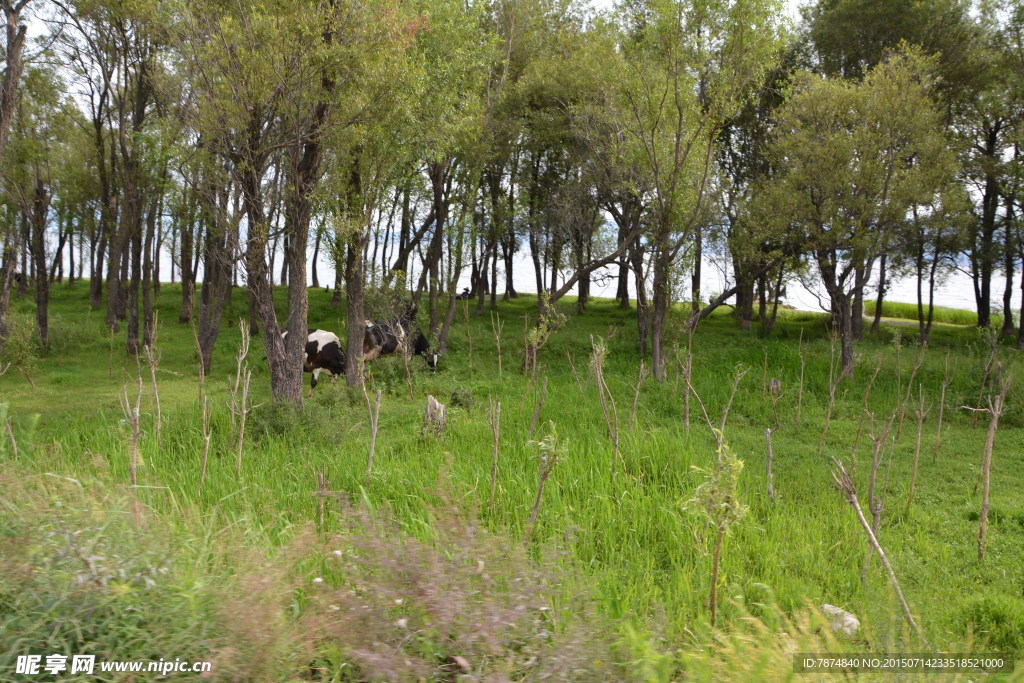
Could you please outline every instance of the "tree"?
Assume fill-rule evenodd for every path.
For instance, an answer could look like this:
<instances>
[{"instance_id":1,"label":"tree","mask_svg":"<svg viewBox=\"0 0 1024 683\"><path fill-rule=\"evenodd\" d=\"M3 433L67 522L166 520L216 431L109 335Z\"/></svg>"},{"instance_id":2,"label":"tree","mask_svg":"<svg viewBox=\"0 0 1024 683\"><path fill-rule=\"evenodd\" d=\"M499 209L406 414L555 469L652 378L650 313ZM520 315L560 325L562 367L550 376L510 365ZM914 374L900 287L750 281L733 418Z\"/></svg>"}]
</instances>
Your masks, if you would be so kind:
<instances>
[{"instance_id":1,"label":"tree","mask_svg":"<svg viewBox=\"0 0 1024 683\"><path fill-rule=\"evenodd\" d=\"M620 86L621 132L632 149L625 156L639 168L651 189L646 219L652 274L652 365L656 379L666 379L664 348L665 326L672 295L672 281L678 258L685 247L692 247L697 259L701 250L701 228L709 221L709 201L715 143L726 121L737 113L769 67L776 42L775 7L774 2L672 2L655 0L625 4L621 12L622 32Z\"/></svg>"},{"instance_id":2,"label":"tree","mask_svg":"<svg viewBox=\"0 0 1024 683\"><path fill-rule=\"evenodd\" d=\"M863 81L858 83L823 78L804 72L797 76L792 96L779 112L778 135L771 152L778 172L764 187L780 220L790 222L797 229L830 300L830 308L842 342L842 377L853 375L853 301L868 283L875 260L890 247L897 225L904 220L911 206L927 203L955 168L943 130L939 112L930 96L932 84L928 61L913 50L894 56L868 72Z\"/></svg>"}]
</instances>

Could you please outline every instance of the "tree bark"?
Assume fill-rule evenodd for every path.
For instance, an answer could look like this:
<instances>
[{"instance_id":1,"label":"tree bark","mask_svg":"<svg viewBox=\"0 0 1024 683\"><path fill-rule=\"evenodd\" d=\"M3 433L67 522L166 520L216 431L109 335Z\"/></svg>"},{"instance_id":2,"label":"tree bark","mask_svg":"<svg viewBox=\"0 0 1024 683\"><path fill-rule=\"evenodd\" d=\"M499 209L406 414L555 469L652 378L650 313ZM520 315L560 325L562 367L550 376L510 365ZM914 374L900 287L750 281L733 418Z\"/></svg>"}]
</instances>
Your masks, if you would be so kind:
<instances>
[{"instance_id":1,"label":"tree bark","mask_svg":"<svg viewBox=\"0 0 1024 683\"><path fill-rule=\"evenodd\" d=\"M49 347L48 330L49 279L47 275L45 237L50 201L49 189L37 173L35 180L31 207L32 225L33 254L36 268L35 287L36 316L37 330L41 348L45 350Z\"/></svg>"}]
</instances>

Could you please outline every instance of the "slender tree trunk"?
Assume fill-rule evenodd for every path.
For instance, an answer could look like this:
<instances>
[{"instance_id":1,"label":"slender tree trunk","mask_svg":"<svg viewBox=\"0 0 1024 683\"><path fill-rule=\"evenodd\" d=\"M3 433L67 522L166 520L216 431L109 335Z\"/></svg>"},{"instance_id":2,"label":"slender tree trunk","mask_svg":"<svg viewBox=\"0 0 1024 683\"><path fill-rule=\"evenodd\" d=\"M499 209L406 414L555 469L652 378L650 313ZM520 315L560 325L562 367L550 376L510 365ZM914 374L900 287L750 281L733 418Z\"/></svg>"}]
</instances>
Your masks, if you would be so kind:
<instances>
[{"instance_id":1,"label":"slender tree trunk","mask_svg":"<svg viewBox=\"0 0 1024 683\"><path fill-rule=\"evenodd\" d=\"M1003 297L1003 323L1000 335L1008 337L1013 336L1014 328L1012 308L1013 290L1013 281L1015 266L1015 260L1016 248L1014 244L1014 235L1012 227L1014 223L1015 211L1014 201L1012 195L1007 195L1005 203L1006 207L1006 213L1004 218L1005 226L1004 263L1005 281Z\"/></svg>"},{"instance_id":2,"label":"slender tree trunk","mask_svg":"<svg viewBox=\"0 0 1024 683\"><path fill-rule=\"evenodd\" d=\"M880 261L879 282L875 310L871 327L871 334L877 334L880 328L880 323L882 315L883 302L887 286L886 274L887 276L887 254L882 254Z\"/></svg>"},{"instance_id":3,"label":"slender tree trunk","mask_svg":"<svg viewBox=\"0 0 1024 683\"><path fill-rule=\"evenodd\" d=\"M314 249L311 262L311 275L312 287L316 289L320 287L317 267L322 233L320 229L316 230Z\"/></svg>"},{"instance_id":4,"label":"slender tree trunk","mask_svg":"<svg viewBox=\"0 0 1024 683\"><path fill-rule=\"evenodd\" d=\"M27 28L20 15L20 10L24 3L3 2L6 30L5 55L5 67L0 84L0 163L3 160L10 129L17 108L17 93L24 68L22 57Z\"/></svg>"},{"instance_id":5,"label":"slender tree trunk","mask_svg":"<svg viewBox=\"0 0 1024 683\"><path fill-rule=\"evenodd\" d=\"M36 270L35 285L36 317L38 335L41 348L47 349L49 344L48 333L48 312L49 290L50 284L47 275L45 241L45 233L50 202L50 190L36 172L31 209L32 217L33 250Z\"/></svg>"},{"instance_id":6,"label":"slender tree trunk","mask_svg":"<svg viewBox=\"0 0 1024 683\"><path fill-rule=\"evenodd\" d=\"M700 309L701 287L701 278L703 251L702 232L698 225L694 235L694 259L693 270L691 276L691 310L694 315L698 313Z\"/></svg>"}]
</instances>

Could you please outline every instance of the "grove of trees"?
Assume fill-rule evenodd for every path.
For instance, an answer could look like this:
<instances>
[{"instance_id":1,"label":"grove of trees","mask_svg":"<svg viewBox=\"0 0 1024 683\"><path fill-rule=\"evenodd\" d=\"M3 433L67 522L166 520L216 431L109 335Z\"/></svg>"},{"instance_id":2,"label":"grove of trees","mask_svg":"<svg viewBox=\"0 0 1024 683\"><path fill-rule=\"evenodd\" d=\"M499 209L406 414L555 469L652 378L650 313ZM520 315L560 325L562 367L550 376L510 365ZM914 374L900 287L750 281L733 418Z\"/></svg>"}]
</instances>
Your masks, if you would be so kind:
<instances>
[{"instance_id":1,"label":"grove of trees","mask_svg":"<svg viewBox=\"0 0 1024 683\"><path fill-rule=\"evenodd\" d=\"M1021 231L1024 111L1024 4L934 0L817 0L794 23L774 0L624 0L597 10L582 0L232 0L0 0L6 21L0 100L0 345L5 338L12 297L35 297L38 346L48 347L48 296L53 283L89 279L90 302L112 331L125 327L129 355L154 339L153 301L163 282L181 283L180 324L195 323L202 365L209 367L227 301L247 296L250 333L262 336L274 399L300 403L308 285L333 287L335 305L344 307L348 355L361 355L370 291L409 292L429 321L429 334L443 351L452 324L460 274L469 274L476 316L511 296L517 254L532 262L540 325L555 302L573 292L584 310L596 272L613 273L621 306L636 305L640 353L649 356L655 378L665 379L676 302L690 302L677 329L694 328L709 312L730 301L739 327L770 333L786 281L801 279L821 287L841 341L843 375L853 372L853 341L864 334L865 297L882 298L893 277L917 278L921 340L928 341L935 284L954 267L970 274L980 327L1002 314L1001 333L1024 343L1024 235ZM700 292L702 262L709 253L730 264L730 286L723 292ZM287 285L286 316L279 320L272 297L274 285ZM321 282L317 263L333 263L334 282ZM349 382L359 382L359 365L348 363Z\"/></svg>"}]
</instances>

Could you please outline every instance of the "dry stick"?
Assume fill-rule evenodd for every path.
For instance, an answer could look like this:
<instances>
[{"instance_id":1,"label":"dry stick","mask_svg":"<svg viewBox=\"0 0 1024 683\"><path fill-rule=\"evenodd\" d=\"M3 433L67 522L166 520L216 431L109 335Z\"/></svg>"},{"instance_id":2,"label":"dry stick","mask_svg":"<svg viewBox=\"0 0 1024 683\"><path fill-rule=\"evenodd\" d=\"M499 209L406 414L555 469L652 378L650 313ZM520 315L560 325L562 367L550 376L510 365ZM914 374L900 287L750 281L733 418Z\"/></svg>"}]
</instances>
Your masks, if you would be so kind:
<instances>
[{"instance_id":1,"label":"dry stick","mask_svg":"<svg viewBox=\"0 0 1024 683\"><path fill-rule=\"evenodd\" d=\"M472 356L473 348L472 342L471 326L467 324L466 328L468 348L468 366L471 370L473 366Z\"/></svg>"},{"instance_id":2,"label":"dry stick","mask_svg":"<svg viewBox=\"0 0 1024 683\"><path fill-rule=\"evenodd\" d=\"M126 422L131 427L131 440L129 446L129 473L130 483L133 493L132 509L135 522L139 522L140 512L136 493L137 479L138 453L138 443L140 436L140 409L143 390L143 383L140 371L138 378L138 388L134 406L132 406L128 393L127 380L124 384L122 394L119 398Z\"/></svg>"},{"instance_id":3,"label":"dry stick","mask_svg":"<svg viewBox=\"0 0 1024 683\"><path fill-rule=\"evenodd\" d=\"M611 416L610 427L613 444L613 476L615 473L616 464L621 457L617 412L616 404L613 395L604 378L602 369L599 389L607 393L608 398L611 408Z\"/></svg>"},{"instance_id":4,"label":"dry stick","mask_svg":"<svg viewBox=\"0 0 1024 683\"><path fill-rule=\"evenodd\" d=\"M231 390L231 400L229 406L232 416L232 428L235 424L234 417L239 417L236 454L236 477L239 481L241 477L242 456L244 441L246 418L248 413L255 409L247 406L247 400L251 377L251 370L245 360L248 354L250 338L245 320L239 319L239 326L241 337L241 342L238 355L236 357L236 375L234 384Z\"/></svg>"},{"instance_id":5,"label":"dry stick","mask_svg":"<svg viewBox=\"0 0 1024 683\"><path fill-rule=\"evenodd\" d=\"M110 340L108 360L108 379L112 379L112 363L114 347L114 330L112 326L110 329Z\"/></svg>"},{"instance_id":6,"label":"dry stick","mask_svg":"<svg viewBox=\"0 0 1024 683\"><path fill-rule=\"evenodd\" d=\"M736 374L728 401L725 407L720 421L719 430L723 435L728 415L740 382L747 372L748 372L749 368L737 368L737 374ZM719 436L719 446L722 440Z\"/></svg>"},{"instance_id":7,"label":"dry stick","mask_svg":"<svg viewBox=\"0 0 1024 683\"><path fill-rule=\"evenodd\" d=\"M12 447L12 454L14 458L18 458L18 452L17 445L13 431L12 427L9 420L5 420L6 430L10 440Z\"/></svg>"},{"instance_id":8,"label":"dry stick","mask_svg":"<svg viewBox=\"0 0 1024 683\"><path fill-rule=\"evenodd\" d=\"M770 500L774 500L773 476L772 469L773 457L772 436L781 426L777 408L778 400L782 397L779 389L782 385L774 378L770 386L770 391L769 395L772 402L775 423L774 427L766 428L767 456L766 470L767 480L767 493Z\"/></svg>"},{"instance_id":9,"label":"dry stick","mask_svg":"<svg viewBox=\"0 0 1024 683\"><path fill-rule=\"evenodd\" d=\"M494 500L495 496L497 471L499 450L500 424L500 417L501 403L490 398L490 403L488 417L493 436L493 446L492 463L489 508L493 511Z\"/></svg>"},{"instance_id":10,"label":"dry stick","mask_svg":"<svg viewBox=\"0 0 1024 683\"><path fill-rule=\"evenodd\" d=\"M862 415L859 421L851 455L851 472L855 472L856 464L856 456L863 425L868 413L869 396L874 383L880 371L881 365L881 357L879 357L875 370L867 386L863 401Z\"/></svg>"},{"instance_id":11,"label":"dry stick","mask_svg":"<svg viewBox=\"0 0 1024 683\"><path fill-rule=\"evenodd\" d=\"M641 359L638 377L638 380L635 386L635 392L631 415L631 431L635 430L636 422L636 417L638 406L638 402L641 389L645 381L649 375L649 371L646 367L643 359Z\"/></svg>"},{"instance_id":12,"label":"dry stick","mask_svg":"<svg viewBox=\"0 0 1024 683\"><path fill-rule=\"evenodd\" d=\"M947 389L951 382L949 362L949 351L947 351L945 366L945 373L941 388L941 393L937 427L935 439L933 446L933 466L936 462L937 456L941 446L941 435L944 412L945 397Z\"/></svg>"},{"instance_id":13,"label":"dry stick","mask_svg":"<svg viewBox=\"0 0 1024 683\"><path fill-rule=\"evenodd\" d=\"M545 375L539 400L535 407L532 417L529 433L529 438L532 439L539 415L543 407L546 396L548 377Z\"/></svg>"},{"instance_id":14,"label":"dry stick","mask_svg":"<svg viewBox=\"0 0 1024 683\"><path fill-rule=\"evenodd\" d=\"M915 413L917 420L917 434L914 460L911 479L908 492L908 496L904 514L908 514L912 503L918 471L923 427L924 420L930 409L926 410L923 394L923 389L919 383L919 405Z\"/></svg>"},{"instance_id":15,"label":"dry stick","mask_svg":"<svg viewBox=\"0 0 1024 683\"><path fill-rule=\"evenodd\" d=\"M979 389L979 393L972 422L972 427L976 426L979 412L986 412L981 408L984 393L993 369L997 356L998 334L990 331L987 334L990 344L990 352L986 364L981 385Z\"/></svg>"},{"instance_id":16,"label":"dry stick","mask_svg":"<svg viewBox=\"0 0 1024 683\"><path fill-rule=\"evenodd\" d=\"M205 390L205 370L202 359L202 351L198 336L196 325L194 319L191 319L190 322L197 354L197 358L199 359L199 386L201 396ZM242 336L248 339L248 331Z\"/></svg>"},{"instance_id":17,"label":"dry stick","mask_svg":"<svg viewBox=\"0 0 1024 683\"><path fill-rule=\"evenodd\" d=\"M766 397L768 388L767 383L768 355L767 347L764 352L763 372L762 381L761 400L764 401Z\"/></svg>"},{"instance_id":18,"label":"dry stick","mask_svg":"<svg viewBox=\"0 0 1024 683\"><path fill-rule=\"evenodd\" d=\"M247 407L247 399L251 378L251 370L246 366L242 380L241 398L238 412L239 422L236 457L236 479L240 480L241 475L242 459L245 432L246 416L252 409ZM232 401L235 402L235 395L232 395Z\"/></svg>"},{"instance_id":19,"label":"dry stick","mask_svg":"<svg viewBox=\"0 0 1024 683\"><path fill-rule=\"evenodd\" d=\"M491 319L492 329L496 342L499 371L499 378L503 377L502 363L501 340L501 336L504 323L499 316L492 311L491 314Z\"/></svg>"},{"instance_id":20,"label":"dry stick","mask_svg":"<svg viewBox=\"0 0 1024 683\"><path fill-rule=\"evenodd\" d=\"M573 362L571 355L567 349L566 351L566 355L575 381L581 393L585 393L585 389L583 383L580 379ZM589 376L588 379L589 382Z\"/></svg>"},{"instance_id":21,"label":"dry stick","mask_svg":"<svg viewBox=\"0 0 1024 683\"><path fill-rule=\"evenodd\" d=\"M414 398L410 367L410 361L408 349L402 355L403 362L410 399Z\"/></svg>"},{"instance_id":22,"label":"dry stick","mask_svg":"<svg viewBox=\"0 0 1024 683\"><path fill-rule=\"evenodd\" d=\"M327 484L325 472L317 472L318 496L317 494L318 516L318 527L322 530L324 525L325 507L326 498L329 490Z\"/></svg>"},{"instance_id":23,"label":"dry stick","mask_svg":"<svg viewBox=\"0 0 1024 683\"><path fill-rule=\"evenodd\" d=\"M160 448L162 443L161 436L162 414L156 374L156 370L161 358L162 354L155 348L158 336L159 329L158 324L158 311L154 311L151 344L144 346L144 351L150 371L151 377L152 388L156 411L156 429L157 447Z\"/></svg>"},{"instance_id":24,"label":"dry stick","mask_svg":"<svg viewBox=\"0 0 1024 683\"><path fill-rule=\"evenodd\" d=\"M382 393L381 389L376 389L376 397L375 406L371 408L370 398L366 388L365 383L363 383L363 391L369 414L371 433L371 438L367 470L365 479L367 486L370 480L374 458L376 441L379 421L379 415Z\"/></svg>"},{"instance_id":25,"label":"dry stick","mask_svg":"<svg viewBox=\"0 0 1024 683\"><path fill-rule=\"evenodd\" d=\"M775 496L774 492L773 483L772 463L773 459L772 439L772 435L775 429L767 427L765 431L767 447L767 460L766 464L767 486L767 494L770 500L774 500Z\"/></svg>"},{"instance_id":26,"label":"dry stick","mask_svg":"<svg viewBox=\"0 0 1024 683\"><path fill-rule=\"evenodd\" d=\"M200 480L197 491L197 495L201 495L202 488L205 480L212 433L208 400L205 388L205 371L202 360L201 347L194 318L189 320L199 361L199 393L202 410L202 425L204 444ZM243 333L243 339L249 339L247 328ZM234 421L234 416L232 412L232 426Z\"/></svg>"},{"instance_id":27,"label":"dry stick","mask_svg":"<svg viewBox=\"0 0 1024 683\"><path fill-rule=\"evenodd\" d=\"M891 565L874 532L865 517L858 500L854 483L839 460L832 458L840 472L832 472L833 478L856 513L858 520L868 537L869 543L878 555L887 571L892 585L900 603L905 617L909 623L913 627L919 638L924 642L924 635L912 616L910 610Z\"/></svg>"},{"instance_id":28,"label":"dry stick","mask_svg":"<svg viewBox=\"0 0 1024 683\"><path fill-rule=\"evenodd\" d=\"M978 554L979 562L983 562L986 548L986 535L988 523L990 484L990 471L994 441L999 419L1003 411L1003 404L1011 382L1009 378L1002 382L1002 387L994 402L990 396L988 400L990 418L990 422L985 440L982 471L984 481L978 541ZM997 370L997 382L999 382L998 375L1001 375L1002 365L1000 364Z\"/></svg>"},{"instance_id":29,"label":"dry stick","mask_svg":"<svg viewBox=\"0 0 1024 683\"><path fill-rule=\"evenodd\" d=\"M900 418L895 439L898 442L901 436L902 428L914 381L923 361L925 352L927 347L922 347L919 353L918 358L913 368L907 385L906 392L900 407Z\"/></svg>"},{"instance_id":30,"label":"dry stick","mask_svg":"<svg viewBox=\"0 0 1024 683\"><path fill-rule=\"evenodd\" d=\"M538 444L540 449L539 466L539 479L537 493L528 524L528 531L525 539L527 544L532 537L539 508L542 498L543 491L548 478L560 458L560 450L557 438L554 434L554 424L549 421L552 431L550 439L546 439Z\"/></svg>"},{"instance_id":31,"label":"dry stick","mask_svg":"<svg viewBox=\"0 0 1024 683\"><path fill-rule=\"evenodd\" d=\"M802 407L802 401L804 386L804 382L805 360L802 337L803 337L803 331L801 328L799 344L800 372L800 377L798 393L798 400L796 420L797 426L799 429L801 423Z\"/></svg>"},{"instance_id":32,"label":"dry stick","mask_svg":"<svg viewBox=\"0 0 1024 683\"><path fill-rule=\"evenodd\" d=\"M603 375L603 364L607 350L605 339L596 343L591 335L592 348L591 367L599 394L603 417L605 419L608 438L613 442L613 453L612 474L614 478L619 457L619 443L617 417L617 411L613 395L608 388Z\"/></svg>"},{"instance_id":33,"label":"dry stick","mask_svg":"<svg viewBox=\"0 0 1024 683\"><path fill-rule=\"evenodd\" d=\"M689 431L690 425L690 393L692 374L692 352L693 326L688 326L688 330L687 351L683 371L684 377L688 390L684 395L684 427Z\"/></svg>"},{"instance_id":34,"label":"dry stick","mask_svg":"<svg viewBox=\"0 0 1024 683\"><path fill-rule=\"evenodd\" d=\"M895 412L886 422L881 434L875 434L874 414L869 415L871 424L869 435L873 443L872 462L869 480L868 505L873 517L872 528L873 533L877 533L879 527L882 508L881 498L875 496L878 469L881 463L881 455L884 449L895 416ZM865 582L871 554L865 556L862 566L861 580Z\"/></svg>"},{"instance_id":35,"label":"dry stick","mask_svg":"<svg viewBox=\"0 0 1024 683\"><path fill-rule=\"evenodd\" d=\"M834 332L831 336L830 343L831 348L830 353L829 390L829 400L824 427L818 445L817 455L820 457L829 427L835 402L835 397L838 380L834 379L835 369L835 350L836 338Z\"/></svg>"},{"instance_id":36,"label":"dry stick","mask_svg":"<svg viewBox=\"0 0 1024 683\"><path fill-rule=\"evenodd\" d=\"M204 391L201 397L202 405L202 431L204 442L204 447L202 459L200 480L197 492L197 496L201 496L202 488L205 480L212 433L210 422L210 414L207 396Z\"/></svg>"}]
</instances>

